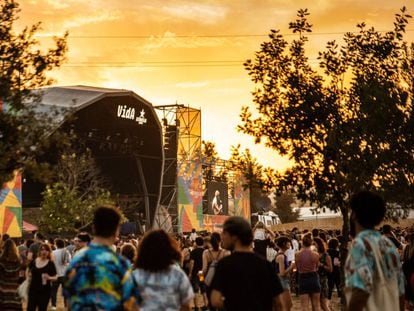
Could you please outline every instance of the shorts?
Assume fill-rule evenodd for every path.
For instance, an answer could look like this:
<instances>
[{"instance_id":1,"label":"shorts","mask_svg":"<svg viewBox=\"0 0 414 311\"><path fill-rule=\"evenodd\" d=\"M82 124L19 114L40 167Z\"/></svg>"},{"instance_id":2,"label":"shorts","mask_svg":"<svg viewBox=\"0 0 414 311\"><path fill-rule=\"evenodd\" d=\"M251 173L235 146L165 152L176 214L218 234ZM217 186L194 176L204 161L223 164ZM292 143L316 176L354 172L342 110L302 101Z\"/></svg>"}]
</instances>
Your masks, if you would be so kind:
<instances>
[{"instance_id":1,"label":"shorts","mask_svg":"<svg viewBox=\"0 0 414 311\"><path fill-rule=\"evenodd\" d=\"M290 289L290 278L289 276L285 276L281 277L281 276L279 277L283 290L285 291L289 291Z\"/></svg>"},{"instance_id":2,"label":"shorts","mask_svg":"<svg viewBox=\"0 0 414 311\"><path fill-rule=\"evenodd\" d=\"M298 284L299 290L299 295L305 294L309 294L320 293L321 289L319 279L317 272L311 272L309 273L300 273L299 276L299 280Z\"/></svg>"},{"instance_id":3,"label":"shorts","mask_svg":"<svg viewBox=\"0 0 414 311\"><path fill-rule=\"evenodd\" d=\"M197 293L199 291L202 293L206 293L207 291L207 285L203 282L200 281L198 276L194 276L196 277L191 278L191 284L193 288L194 293Z\"/></svg>"}]
</instances>

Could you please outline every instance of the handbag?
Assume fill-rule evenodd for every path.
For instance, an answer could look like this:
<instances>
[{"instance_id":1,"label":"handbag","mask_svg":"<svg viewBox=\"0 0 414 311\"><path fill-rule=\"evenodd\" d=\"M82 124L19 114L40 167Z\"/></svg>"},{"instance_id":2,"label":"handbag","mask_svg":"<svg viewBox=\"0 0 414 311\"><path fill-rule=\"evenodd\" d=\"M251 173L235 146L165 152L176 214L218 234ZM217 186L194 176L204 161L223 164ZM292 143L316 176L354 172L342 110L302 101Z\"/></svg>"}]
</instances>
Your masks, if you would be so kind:
<instances>
[{"instance_id":1,"label":"handbag","mask_svg":"<svg viewBox=\"0 0 414 311\"><path fill-rule=\"evenodd\" d=\"M17 291L20 298L26 301L28 300L28 292L30 283L30 279L28 276L18 287Z\"/></svg>"},{"instance_id":2,"label":"handbag","mask_svg":"<svg viewBox=\"0 0 414 311\"><path fill-rule=\"evenodd\" d=\"M371 243L367 242L369 243L374 254L375 261L377 269L374 278L373 282L374 286L372 291L368 298L366 307L363 309L366 311L380 311L399 310L399 305L398 278L395 278L387 280L384 275L381 267L380 260L381 256L379 250L379 244L375 248ZM349 303L351 297L352 291L349 290L345 292L347 304Z\"/></svg>"}]
</instances>

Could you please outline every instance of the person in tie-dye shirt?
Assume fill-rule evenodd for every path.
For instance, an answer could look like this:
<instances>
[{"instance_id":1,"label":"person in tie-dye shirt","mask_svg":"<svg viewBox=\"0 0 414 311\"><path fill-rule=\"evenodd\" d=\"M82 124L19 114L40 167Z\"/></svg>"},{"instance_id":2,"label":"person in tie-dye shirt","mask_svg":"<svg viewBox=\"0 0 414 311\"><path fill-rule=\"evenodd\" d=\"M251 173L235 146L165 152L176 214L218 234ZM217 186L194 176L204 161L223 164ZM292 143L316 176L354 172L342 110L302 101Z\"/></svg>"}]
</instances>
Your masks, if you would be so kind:
<instances>
[{"instance_id":1,"label":"person in tie-dye shirt","mask_svg":"<svg viewBox=\"0 0 414 311\"><path fill-rule=\"evenodd\" d=\"M385 201L378 195L367 191L363 191L354 195L350 200L351 212L351 235L355 236L350 249L345 265L345 289L348 294L347 305L347 310L351 311L368 310L382 311L395 310L404 310L404 281L402 272L401 263L397 249L391 241L374 229L384 219L386 208Z\"/></svg>"},{"instance_id":2,"label":"person in tie-dye shirt","mask_svg":"<svg viewBox=\"0 0 414 311\"><path fill-rule=\"evenodd\" d=\"M64 293L68 300L69 307L71 311L84 310L139 310L138 305L140 298L139 291L131 272L130 264L121 256L116 254L111 247L115 240L118 232L120 220L120 215L118 211L111 207L102 206L95 210L93 223L95 236L93 241L86 247L77 253L72 260L66 271Z\"/></svg>"}]
</instances>

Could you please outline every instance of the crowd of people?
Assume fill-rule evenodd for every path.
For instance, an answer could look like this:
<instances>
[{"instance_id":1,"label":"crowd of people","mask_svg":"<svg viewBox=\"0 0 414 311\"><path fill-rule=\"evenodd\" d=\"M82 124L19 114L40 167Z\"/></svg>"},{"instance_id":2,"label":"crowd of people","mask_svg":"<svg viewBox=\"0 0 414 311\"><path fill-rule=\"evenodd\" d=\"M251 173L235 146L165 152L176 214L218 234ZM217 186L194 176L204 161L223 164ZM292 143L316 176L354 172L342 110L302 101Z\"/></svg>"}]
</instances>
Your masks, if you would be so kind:
<instances>
[{"instance_id":1,"label":"crowd of people","mask_svg":"<svg viewBox=\"0 0 414 311\"><path fill-rule=\"evenodd\" d=\"M414 310L414 228L393 228L387 224L379 227L385 215L385 204L381 197L371 192L361 192L354 195L350 202L351 211L350 236L345 238L339 230L300 230L296 228L283 232L275 232L260 222L253 227L242 217L229 217L225 222L221 233L193 232L187 235L171 235L162 230L151 230L141 237L134 236L118 237L121 215L116 208L101 206L95 210L93 222L93 233L79 233L73 240L59 239L47 239L37 232L33 239L15 241L6 234L1 237L0 272L0 310L22 310L25 305L29 311L56 310L59 292L63 294L63 304L70 310L220 310L239 311L292 310L292 296L298 296L302 310L334 310L331 301L334 291L340 298L345 310ZM342 260L340 245L346 241L347 261Z\"/></svg>"}]
</instances>

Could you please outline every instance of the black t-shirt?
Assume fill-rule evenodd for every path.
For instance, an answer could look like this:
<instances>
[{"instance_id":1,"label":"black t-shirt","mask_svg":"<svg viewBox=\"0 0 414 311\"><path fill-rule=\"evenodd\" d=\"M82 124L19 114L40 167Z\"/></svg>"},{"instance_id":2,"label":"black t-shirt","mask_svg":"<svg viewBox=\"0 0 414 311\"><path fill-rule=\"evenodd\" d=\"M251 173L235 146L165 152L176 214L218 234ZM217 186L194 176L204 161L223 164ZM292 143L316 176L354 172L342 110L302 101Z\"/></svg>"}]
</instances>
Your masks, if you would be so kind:
<instances>
[{"instance_id":1,"label":"black t-shirt","mask_svg":"<svg viewBox=\"0 0 414 311\"><path fill-rule=\"evenodd\" d=\"M190 254L190 260L194 260L194 264L191 277L196 277L198 272L198 271L202 270L202 259L203 253L205 249L200 247L196 247L198 248L193 249Z\"/></svg>"},{"instance_id":2,"label":"black t-shirt","mask_svg":"<svg viewBox=\"0 0 414 311\"><path fill-rule=\"evenodd\" d=\"M219 291L225 298L225 307L227 311L271 311L274 297L282 293L283 289L277 276L274 268L269 262L258 255L253 253L241 252L235 252L232 255L225 257L218 262L212 283L211 288Z\"/></svg>"},{"instance_id":3,"label":"black t-shirt","mask_svg":"<svg viewBox=\"0 0 414 311\"><path fill-rule=\"evenodd\" d=\"M331 249L331 248L327 250L328 253L331 258L331 260L333 268L333 272L339 271L340 270L340 266L335 265L335 258L337 258L337 260L340 260L340 254L338 250L336 249Z\"/></svg>"},{"instance_id":4,"label":"black t-shirt","mask_svg":"<svg viewBox=\"0 0 414 311\"><path fill-rule=\"evenodd\" d=\"M37 268L35 264L36 260L33 260L30 265L29 267L31 274L31 279L30 283L29 292L33 293L33 292L37 293L42 292L46 292L51 290L51 281L47 281L45 286L42 283L42 274L45 273L49 274L49 276L54 276L57 274L55 264L50 259L48 262L45 266L41 268Z\"/></svg>"}]
</instances>

